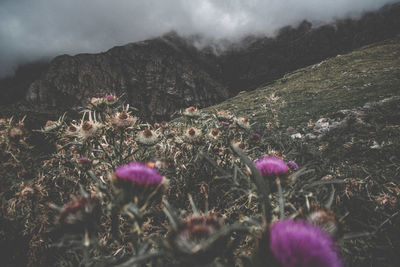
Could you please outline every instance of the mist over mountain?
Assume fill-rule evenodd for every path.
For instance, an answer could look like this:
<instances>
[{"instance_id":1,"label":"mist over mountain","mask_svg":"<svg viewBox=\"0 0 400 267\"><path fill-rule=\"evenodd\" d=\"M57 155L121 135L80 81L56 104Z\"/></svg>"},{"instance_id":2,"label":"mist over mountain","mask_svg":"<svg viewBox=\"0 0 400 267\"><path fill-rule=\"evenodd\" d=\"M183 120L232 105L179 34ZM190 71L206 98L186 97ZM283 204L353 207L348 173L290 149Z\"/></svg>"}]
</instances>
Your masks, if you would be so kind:
<instances>
[{"instance_id":1,"label":"mist over mountain","mask_svg":"<svg viewBox=\"0 0 400 267\"><path fill-rule=\"evenodd\" d=\"M288 0L280 1L262 0L242 1L220 0L195 0L191 1L175 0L140 0L136 1L124 0L111 1L105 0L88 0L84 1L74 0L67 1L57 0L40 0L36 1L22 0L1 0L0 6L0 77L13 74L18 65L43 58L50 58L60 54L97 53L107 50L111 47L153 38L174 30L181 36L202 35L207 41L226 39L234 41L251 34L273 37L281 27L288 25L297 26L302 20L306 19L316 25L330 23L337 19L348 18L358 19L364 12L376 10L386 4L399 1L394 0L355 0L351 1L343 0L326 1L310 0Z\"/></svg>"},{"instance_id":2,"label":"mist over mountain","mask_svg":"<svg viewBox=\"0 0 400 267\"><path fill-rule=\"evenodd\" d=\"M277 79L289 71L318 62L329 57L352 50L361 46L389 38L400 33L400 3L383 7L379 11L366 13L359 20L347 19L338 20L333 24L314 26L310 21L303 21L297 27L287 26L280 29L274 38L250 35L235 42L227 39L223 42L204 42L206 36L199 35L183 36L175 31L149 40L116 47L100 54L79 54L75 56L64 55L56 57L49 63L38 62L19 67L14 78L7 78L0 81L1 102L5 105L25 98L31 102L43 106L70 107L89 100L92 96L102 96L107 93L124 94L130 104L140 109L145 118L153 120L167 119L180 108L192 105L203 107L218 103L244 90L248 90Z\"/></svg>"}]
</instances>

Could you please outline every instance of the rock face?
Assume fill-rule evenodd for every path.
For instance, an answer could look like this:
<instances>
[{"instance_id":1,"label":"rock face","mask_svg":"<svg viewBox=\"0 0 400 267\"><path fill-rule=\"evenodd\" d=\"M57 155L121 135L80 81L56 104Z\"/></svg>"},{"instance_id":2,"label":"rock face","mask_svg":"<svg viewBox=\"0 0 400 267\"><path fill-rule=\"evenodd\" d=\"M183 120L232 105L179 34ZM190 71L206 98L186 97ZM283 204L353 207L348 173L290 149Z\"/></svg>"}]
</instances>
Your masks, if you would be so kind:
<instances>
[{"instance_id":1,"label":"rock face","mask_svg":"<svg viewBox=\"0 0 400 267\"><path fill-rule=\"evenodd\" d=\"M213 61L213 56L200 53L192 46L184 40L172 34L160 38L113 48L104 53L96 54L82 54L75 56L69 56L65 55L57 57L51 62L49 68L40 79L32 83L26 96L28 100L37 103L45 103L56 106L63 105L72 105L83 102L95 96L103 96L108 93L113 93L126 96L128 102L140 110L147 119L164 119L181 107L192 105L206 106L220 102L229 96L228 91L213 75L218 71Z\"/></svg>"}]
</instances>

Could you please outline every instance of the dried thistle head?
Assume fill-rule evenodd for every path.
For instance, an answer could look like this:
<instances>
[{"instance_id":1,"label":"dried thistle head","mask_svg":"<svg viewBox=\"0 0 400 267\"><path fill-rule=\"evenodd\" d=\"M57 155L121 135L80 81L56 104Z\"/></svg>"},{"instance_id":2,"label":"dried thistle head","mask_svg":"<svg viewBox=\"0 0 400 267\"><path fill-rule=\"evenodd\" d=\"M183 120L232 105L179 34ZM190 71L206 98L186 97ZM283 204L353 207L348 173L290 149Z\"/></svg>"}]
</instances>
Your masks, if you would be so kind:
<instances>
[{"instance_id":1,"label":"dried thistle head","mask_svg":"<svg viewBox=\"0 0 400 267\"><path fill-rule=\"evenodd\" d=\"M249 119L245 117L239 117L235 120L237 125L244 129L250 129L250 126Z\"/></svg>"},{"instance_id":2,"label":"dried thistle head","mask_svg":"<svg viewBox=\"0 0 400 267\"><path fill-rule=\"evenodd\" d=\"M78 136L79 138L84 140L96 134L96 133L101 127L102 126L101 123L97 122L97 121L90 111L89 114L89 120L87 121L85 121L82 119L78 132Z\"/></svg>"},{"instance_id":3,"label":"dried thistle head","mask_svg":"<svg viewBox=\"0 0 400 267\"><path fill-rule=\"evenodd\" d=\"M135 124L137 120L137 118L135 117L133 117L129 114L131 113L126 110L123 110L115 115L115 116L111 118L111 123L114 127L119 128L124 128L129 127Z\"/></svg>"},{"instance_id":4,"label":"dried thistle head","mask_svg":"<svg viewBox=\"0 0 400 267\"><path fill-rule=\"evenodd\" d=\"M218 110L217 117L220 119L228 120L232 119L233 116L227 111L225 110L220 110L219 112Z\"/></svg>"},{"instance_id":5,"label":"dried thistle head","mask_svg":"<svg viewBox=\"0 0 400 267\"><path fill-rule=\"evenodd\" d=\"M58 223L60 224L69 230L79 231L80 232L85 229L89 230L93 229L98 225L101 213L100 204L99 200L94 196L86 196L88 197L81 196L71 200L71 201L64 205L58 217Z\"/></svg>"},{"instance_id":6,"label":"dried thistle head","mask_svg":"<svg viewBox=\"0 0 400 267\"><path fill-rule=\"evenodd\" d=\"M181 113L185 116L190 117L197 117L201 114L200 113L197 108L196 108L192 106L191 106L187 108Z\"/></svg>"},{"instance_id":7,"label":"dried thistle head","mask_svg":"<svg viewBox=\"0 0 400 267\"><path fill-rule=\"evenodd\" d=\"M21 121L14 125L12 125L8 128L7 135L9 141L13 144L24 143L24 142L26 135L26 131L24 127L24 123L22 119ZM12 118L10 121L10 125L12 122Z\"/></svg>"},{"instance_id":8,"label":"dried thistle head","mask_svg":"<svg viewBox=\"0 0 400 267\"><path fill-rule=\"evenodd\" d=\"M241 149L242 150L246 150L246 146L243 142L239 141L233 141L232 143L232 147L236 147Z\"/></svg>"},{"instance_id":9,"label":"dried thistle head","mask_svg":"<svg viewBox=\"0 0 400 267\"><path fill-rule=\"evenodd\" d=\"M191 217L184 220L179 224L177 229L171 232L168 239L168 245L178 256L183 262L187 262L208 263L214 260L218 256L219 256L226 246L226 241L225 237L210 245L205 242L223 227L224 223L223 219L219 216L213 213L209 214L201 215Z\"/></svg>"},{"instance_id":10,"label":"dried thistle head","mask_svg":"<svg viewBox=\"0 0 400 267\"><path fill-rule=\"evenodd\" d=\"M95 105L100 103L104 101L103 100L102 98L92 97L90 101L91 104Z\"/></svg>"},{"instance_id":11,"label":"dried thistle head","mask_svg":"<svg viewBox=\"0 0 400 267\"><path fill-rule=\"evenodd\" d=\"M186 129L184 136L186 140L190 143L195 143L201 140L202 134L201 130L193 127L189 127L191 128Z\"/></svg>"},{"instance_id":12,"label":"dried thistle head","mask_svg":"<svg viewBox=\"0 0 400 267\"><path fill-rule=\"evenodd\" d=\"M138 143L146 145L153 145L157 143L159 139L158 137L159 137L155 132L149 129L144 129L146 130L140 131L137 135L137 139L136 139Z\"/></svg>"},{"instance_id":13,"label":"dried thistle head","mask_svg":"<svg viewBox=\"0 0 400 267\"><path fill-rule=\"evenodd\" d=\"M310 208L307 212L303 214L303 218L310 223L319 227L331 236L336 239L341 235L341 229L342 227L335 214L333 211L322 206L316 204L312 204Z\"/></svg>"},{"instance_id":14,"label":"dried thistle head","mask_svg":"<svg viewBox=\"0 0 400 267\"><path fill-rule=\"evenodd\" d=\"M216 140L221 136L221 132L220 130L216 128L212 128L209 133L208 136L213 139Z\"/></svg>"},{"instance_id":15,"label":"dried thistle head","mask_svg":"<svg viewBox=\"0 0 400 267\"><path fill-rule=\"evenodd\" d=\"M81 126L71 123L67 128L65 131L65 135L70 137L74 137L78 136L80 127Z\"/></svg>"},{"instance_id":16,"label":"dried thistle head","mask_svg":"<svg viewBox=\"0 0 400 267\"><path fill-rule=\"evenodd\" d=\"M162 121L160 124L161 127L163 128L167 128L169 125L167 121Z\"/></svg>"},{"instance_id":17,"label":"dried thistle head","mask_svg":"<svg viewBox=\"0 0 400 267\"><path fill-rule=\"evenodd\" d=\"M23 139L24 135L24 129L20 126L14 126L10 128L9 127L8 134L9 140L13 142L17 142L22 139Z\"/></svg>"}]
</instances>

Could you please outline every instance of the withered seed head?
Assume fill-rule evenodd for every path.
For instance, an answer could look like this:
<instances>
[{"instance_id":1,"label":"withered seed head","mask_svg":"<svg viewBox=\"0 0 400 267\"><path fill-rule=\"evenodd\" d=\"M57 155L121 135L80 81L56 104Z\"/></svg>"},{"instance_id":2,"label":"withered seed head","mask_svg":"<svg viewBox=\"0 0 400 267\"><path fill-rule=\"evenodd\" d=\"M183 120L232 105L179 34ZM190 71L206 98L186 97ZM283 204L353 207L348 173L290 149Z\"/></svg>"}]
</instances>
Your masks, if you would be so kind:
<instances>
[{"instance_id":1,"label":"withered seed head","mask_svg":"<svg viewBox=\"0 0 400 267\"><path fill-rule=\"evenodd\" d=\"M77 130L77 129L74 125L70 125L68 128L68 131L72 132L76 132Z\"/></svg>"},{"instance_id":2,"label":"withered seed head","mask_svg":"<svg viewBox=\"0 0 400 267\"><path fill-rule=\"evenodd\" d=\"M119 114L118 118L122 120L126 120L128 118L128 114L124 111Z\"/></svg>"},{"instance_id":3,"label":"withered seed head","mask_svg":"<svg viewBox=\"0 0 400 267\"><path fill-rule=\"evenodd\" d=\"M310 209L304 216L307 221L313 224L318 226L322 229L327 233L333 237L336 238L340 235L340 230L341 226L336 216L333 211L322 206L316 204L312 204Z\"/></svg>"},{"instance_id":4,"label":"withered seed head","mask_svg":"<svg viewBox=\"0 0 400 267\"><path fill-rule=\"evenodd\" d=\"M88 132L92 130L93 128L93 124L91 122L87 121L85 121L82 126L82 130L86 132Z\"/></svg>"},{"instance_id":5,"label":"withered seed head","mask_svg":"<svg viewBox=\"0 0 400 267\"><path fill-rule=\"evenodd\" d=\"M217 129L212 129L211 133L213 136L217 136L219 134L219 130Z\"/></svg>"},{"instance_id":6,"label":"withered seed head","mask_svg":"<svg viewBox=\"0 0 400 267\"><path fill-rule=\"evenodd\" d=\"M192 127L191 130L190 128L188 132L189 134L189 135L193 136L197 133L196 132Z\"/></svg>"},{"instance_id":7,"label":"withered seed head","mask_svg":"<svg viewBox=\"0 0 400 267\"><path fill-rule=\"evenodd\" d=\"M151 130L147 129L146 128L143 132L143 135L147 138L149 138L153 136L153 134Z\"/></svg>"}]
</instances>

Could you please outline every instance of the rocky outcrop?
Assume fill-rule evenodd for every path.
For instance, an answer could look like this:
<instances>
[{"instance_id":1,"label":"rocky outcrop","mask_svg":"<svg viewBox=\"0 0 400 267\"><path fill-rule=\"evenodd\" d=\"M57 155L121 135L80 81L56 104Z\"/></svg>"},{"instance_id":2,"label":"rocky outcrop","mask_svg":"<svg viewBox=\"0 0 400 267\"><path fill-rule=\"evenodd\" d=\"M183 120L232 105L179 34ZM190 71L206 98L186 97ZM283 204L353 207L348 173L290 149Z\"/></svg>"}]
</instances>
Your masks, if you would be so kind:
<instances>
[{"instance_id":1,"label":"rocky outcrop","mask_svg":"<svg viewBox=\"0 0 400 267\"><path fill-rule=\"evenodd\" d=\"M213 61L213 56L199 53L197 49L185 40L173 34L170 34L160 38L113 48L106 52L98 54L82 54L74 56L63 55L55 58L50 64L49 68L42 77L31 84L26 97L29 101L37 103L44 103L56 106L72 105L86 101L95 96L103 96L108 93L113 93L119 95L124 95L129 103L139 109L147 119L165 119L179 108L192 105L205 106L217 103L229 97L228 90L213 76L217 71L216 66Z\"/></svg>"}]
</instances>

